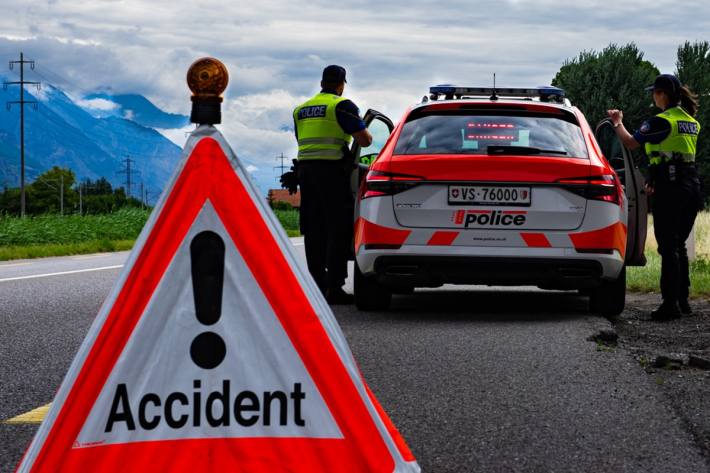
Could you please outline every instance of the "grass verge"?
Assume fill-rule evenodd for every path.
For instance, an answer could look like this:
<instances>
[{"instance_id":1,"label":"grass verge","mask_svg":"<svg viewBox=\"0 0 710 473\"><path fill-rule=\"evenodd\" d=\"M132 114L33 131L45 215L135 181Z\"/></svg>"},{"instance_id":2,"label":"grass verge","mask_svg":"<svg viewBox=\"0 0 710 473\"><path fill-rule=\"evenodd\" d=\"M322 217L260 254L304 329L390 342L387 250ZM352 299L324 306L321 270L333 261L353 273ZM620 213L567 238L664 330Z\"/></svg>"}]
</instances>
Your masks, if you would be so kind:
<instances>
[{"instance_id":1,"label":"grass verge","mask_svg":"<svg viewBox=\"0 0 710 473\"><path fill-rule=\"evenodd\" d=\"M75 243L22 245L0 247L0 261L56 256L64 256L105 252L122 251L131 249L136 240L94 240Z\"/></svg>"},{"instance_id":2,"label":"grass verge","mask_svg":"<svg viewBox=\"0 0 710 473\"><path fill-rule=\"evenodd\" d=\"M627 287L629 291L644 292L659 292L660 270L661 259L658 253L646 251L647 262L645 267L629 267L627 273ZM691 296L695 297L706 296L710 296L710 260L705 257L700 257L691 263L690 273L691 283Z\"/></svg>"},{"instance_id":3,"label":"grass verge","mask_svg":"<svg viewBox=\"0 0 710 473\"><path fill-rule=\"evenodd\" d=\"M21 218L0 216L0 247L47 245L69 245L86 242L99 242L129 240L135 240L143 227L150 213L149 210L126 208L109 214L91 215L67 215L63 216L55 215L44 215Z\"/></svg>"},{"instance_id":4,"label":"grass verge","mask_svg":"<svg viewBox=\"0 0 710 473\"><path fill-rule=\"evenodd\" d=\"M296 237L301 235L300 231L299 220L299 211L295 209L286 210L274 209L274 212L281 223L284 229L289 237Z\"/></svg>"},{"instance_id":5,"label":"grass verge","mask_svg":"<svg viewBox=\"0 0 710 473\"><path fill-rule=\"evenodd\" d=\"M696 220L695 229L695 241L696 259L691 262L690 272L691 284L691 296L697 297L704 296L710 296L710 212L705 211L699 214ZM647 264L643 267L629 267L627 274L627 288L632 291L643 292L659 292L661 259L657 252L657 245L653 231L653 219L649 215L648 230L648 236L645 249Z\"/></svg>"},{"instance_id":6,"label":"grass verge","mask_svg":"<svg viewBox=\"0 0 710 473\"><path fill-rule=\"evenodd\" d=\"M0 260L22 259L54 256L58 256L127 250L131 249L150 213L149 209L125 208L110 214L92 215L42 215L23 218L0 216Z\"/></svg>"},{"instance_id":7,"label":"grass verge","mask_svg":"<svg viewBox=\"0 0 710 473\"><path fill-rule=\"evenodd\" d=\"M122 209L114 213L102 215L67 215L62 217L55 215L46 215L22 218L0 216L0 261L56 256L63 256L103 252L122 251L131 249L151 211L138 209ZM297 210L274 210L289 237L300 236L299 223L299 215Z\"/></svg>"}]
</instances>

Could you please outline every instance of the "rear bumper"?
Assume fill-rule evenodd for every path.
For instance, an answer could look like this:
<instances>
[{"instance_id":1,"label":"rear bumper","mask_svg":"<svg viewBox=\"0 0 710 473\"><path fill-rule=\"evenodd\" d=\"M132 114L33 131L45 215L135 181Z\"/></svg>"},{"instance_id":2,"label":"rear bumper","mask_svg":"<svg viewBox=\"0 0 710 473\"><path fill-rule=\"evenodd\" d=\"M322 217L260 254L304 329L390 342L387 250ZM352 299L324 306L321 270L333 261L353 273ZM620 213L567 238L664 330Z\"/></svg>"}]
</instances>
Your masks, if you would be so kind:
<instances>
[{"instance_id":1,"label":"rear bumper","mask_svg":"<svg viewBox=\"0 0 710 473\"><path fill-rule=\"evenodd\" d=\"M445 284L530 285L552 289L578 289L595 287L604 279L615 279L623 267L623 261L619 253L594 255L579 253L572 249L520 249L496 248L502 254L495 254L490 247L474 251L470 248L448 248L457 254L441 254L441 249L436 254L429 248L417 247L418 253L411 252L415 249L406 245L396 251L380 250L360 251L357 256L357 262L364 275L376 277L382 284L394 287L435 287Z\"/></svg>"}]
</instances>

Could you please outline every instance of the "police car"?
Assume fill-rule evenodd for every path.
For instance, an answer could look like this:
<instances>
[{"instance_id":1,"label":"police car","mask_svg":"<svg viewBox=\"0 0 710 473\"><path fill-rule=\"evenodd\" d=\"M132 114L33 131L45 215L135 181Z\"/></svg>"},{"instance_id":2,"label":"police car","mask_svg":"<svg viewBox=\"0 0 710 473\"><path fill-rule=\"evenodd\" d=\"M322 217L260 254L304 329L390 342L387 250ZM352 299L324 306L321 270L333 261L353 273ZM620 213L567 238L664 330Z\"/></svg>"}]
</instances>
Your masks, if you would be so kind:
<instances>
[{"instance_id":1,"label":"police car","mask_svg":"<svg viewBox=\"0 0 710 473\"><path fill-rule=\"evenodd\" d=\"M357 307L362 310L381 310L389 307L393 293L406 293L417 287L436 287L445 284L534 285L544 289L579 290L590 297L590 310L608 315L620 313L624 307L627 266L644 265L647 207L642 177L626 149L618 142L610 120L601 121L593 130L580 110L572 105L559 88L510 89L445 86L430 87L430 94L407 111L397 126L377 112L368 111L365 118L370 130L380 127L380 149L352 150L371 164L359 181L356 200L354 293Z\"/></svg>"}]
</instances>

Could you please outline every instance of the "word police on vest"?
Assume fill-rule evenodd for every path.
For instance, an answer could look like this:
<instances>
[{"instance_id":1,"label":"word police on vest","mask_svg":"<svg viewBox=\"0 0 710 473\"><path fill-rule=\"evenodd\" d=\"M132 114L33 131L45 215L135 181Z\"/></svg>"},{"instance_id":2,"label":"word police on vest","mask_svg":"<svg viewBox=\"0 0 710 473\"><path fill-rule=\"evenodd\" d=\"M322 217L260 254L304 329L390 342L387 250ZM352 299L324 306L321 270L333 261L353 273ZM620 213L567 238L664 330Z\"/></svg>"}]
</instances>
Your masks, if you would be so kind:
<instances>
[{"instance_id":1,"label":"word police on vest","mask_svg":"<svg viewBox=\"0 0 710 473\"><path fill-rule=\"evenodd\" d=\"M327 105L317 105L315 106L310 106L304 107L298 111L298 119L312 118L316 118L325 117L326 113Z\"/></svg>"},{"instance_id":2,"label":"word police on vest","mask_svg":"<svg viewBox=\"0 0 710 473\"><path fill-rule=\"evenodd\" d=\"M687 134L698 135L698 127L697 123L690 122L684 121L678 121L678 132L682 134Z\"/></svg>"},{"instance_id":3,"label":"word police on vest","mask_svg":"<svg viewBox=\"0 0 710 473\"><path fill-rule=\"evenodd\" d=\"M200 427L204 422L211 427L228 427L233 419L237 424L246 427L257 425L271 426L274 416L278 414L278 425L287 426L292 421L295 426L305 427L306 423L302 416L302 402L306 397L306 393L302 391L302 383L294 383L293 390L289 393L282 391L266 391L260 394L248 390L237 392L232 398L230 380L223 380L221 391L213 391L203 397L200 380L193 380L192 400L183 392L172 392L163 399L156 393L147 393L139 399L130 400L126 383L118 384L105 428L106 433L110 433L117 424L124 423L127 430L134 431L138 427L145 430L155 429L163 422L172 429L179 429L187 425L190 420L193 427Z\"/></svg>"}]
</instances>

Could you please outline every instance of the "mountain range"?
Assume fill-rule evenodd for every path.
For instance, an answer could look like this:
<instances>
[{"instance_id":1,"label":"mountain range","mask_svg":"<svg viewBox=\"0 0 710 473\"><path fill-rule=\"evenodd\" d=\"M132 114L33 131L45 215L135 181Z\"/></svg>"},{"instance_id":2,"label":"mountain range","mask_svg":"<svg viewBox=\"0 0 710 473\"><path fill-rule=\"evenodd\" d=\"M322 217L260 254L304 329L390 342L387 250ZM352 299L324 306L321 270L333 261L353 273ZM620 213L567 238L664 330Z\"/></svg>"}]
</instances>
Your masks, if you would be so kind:
<instances>
[{"instance_id":1,"label":"mountain range","mask_svg":"<svg viewBox=\"0 0 710 473\"><path fill-rule=\"evenodd\" d=\"M127 157L133 160L132 166L137 172L132 178L130 194L139 198L141 181L151 196L156 197L168 180L181 154L181 148L155 129L178 129L190 124L187 116L167 113L161 110L141 95L112 95L99 92L75 101L54 85L43 83L41 89L25 89L25 100L37 100L37 106L25 105L25 164L26 182L31 182L40 174L53 166L69 167L79 180L105 177L115 186L125 186L125 174L119 174ZM9 111L0 111L0 186L13 187L19 186L20 166L20 142L19 105L10 105ZM9 85L4 92L0 92L0 99L9 102L19 100L19 87ZM0 76L5 81L9 79Z\"/></svg>"}]
</instances>

